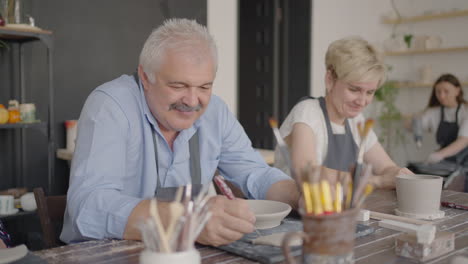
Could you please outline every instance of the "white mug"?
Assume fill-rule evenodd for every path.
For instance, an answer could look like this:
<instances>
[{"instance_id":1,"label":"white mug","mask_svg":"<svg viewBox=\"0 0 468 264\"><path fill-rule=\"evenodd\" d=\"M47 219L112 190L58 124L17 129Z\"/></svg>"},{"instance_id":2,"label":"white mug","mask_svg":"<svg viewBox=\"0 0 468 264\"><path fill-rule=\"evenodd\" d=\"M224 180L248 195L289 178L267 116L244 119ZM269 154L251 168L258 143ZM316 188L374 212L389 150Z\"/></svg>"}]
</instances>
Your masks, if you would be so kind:
<instances>
[{"instance_id":1,"label":"white mug","mask_svg":"<svg viewBox=\"0 0 468 264\"><path fill-rule=\"evenodd\" d=\"M26 211L33 211L37 209L37 207L35 197L33 192L29 192L29 193L24 194L20 199L22 209Z\"/></svg>"},{"instance_id":2,"label":"white mug","mask_svg":"<svg viewBox=\"0 0 468 264\"><path fill-rule=\"evenodd\" d=\"M66 133L66 149L72 152L74 151L75 147L77 132L77 120L67 120L65 121Z\"/></svg>"},{"instance_id":3,"label":"white mug","mask_svg":"<svg viewBox=\"0 0 468 264\"><path fill-rule=\"evenodd\" d=\"M166 263L189 264L201 264L201 257L199 253L196 249L192 249L187 251L179 252L164 253L160 252L156 252L145 249L141 252L140 257L140 264Z\"/></svg>"},{"instance_id":4,"label":"white mug","mask_svg":"<svg viewBox=\"0 0 468 264\"><path fill-rule=\"evenodd\" d=\"M14 196L12 195L0 195L0 215L5 215L12 214L16 212L14 205Z\"/></svg>"}]
</instances>

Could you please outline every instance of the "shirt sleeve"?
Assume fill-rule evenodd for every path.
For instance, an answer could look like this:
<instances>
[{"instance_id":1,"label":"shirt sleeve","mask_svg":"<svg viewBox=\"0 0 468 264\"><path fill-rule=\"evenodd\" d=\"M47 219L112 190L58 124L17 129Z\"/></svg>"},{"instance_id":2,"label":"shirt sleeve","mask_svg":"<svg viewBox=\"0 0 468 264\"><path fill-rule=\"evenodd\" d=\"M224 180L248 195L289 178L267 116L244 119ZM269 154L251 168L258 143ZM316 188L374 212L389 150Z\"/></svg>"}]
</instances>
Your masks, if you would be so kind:
<instances>
[{"instance_id":1,"label":"shirt sleeve","mask_svg":"<svg viewBox=\"0 0 468 264\"><path fill-rule=\"evenodd\" d=\"M468 137L468 115L466 116L465 117L465 118L461 121L459 130L458 134L459 138L460 136L464 137Z\"/></svg>"},{"instance_id":2,"label":"shirt sleeve","mask_svg":"<svg viewBox=\"0 0 468 264\"><path fill-rule=\"evenodd\" d=\"M222 104L219 117L222 124L222 142L220 158L218 166L220 171L226 179L232 182L239 187L246 196L251 199L265 199L267 192L273 183L284 180L291 180L291 178L278 169L268 166L259 153L253 149L251 142L248 137L243 128L231 112L227 108L224 104Z\"/></svg>"},{"instance_id":3,"label":"shirt sleeve","mask_svg":"<svg viewBox=\"0 0 468 264\"><path fill-rule=\"evenodd\" d=\"M108 95L100 91L94 91L86 102L79 120L76 148L72 162L69 190L67 196L67 214L75 231L83 238L101 239L106 238L122 238L128 218L133 209L142 199L122 194L123 187L123 180L125 176L126 145L129 126L128 121L124 113L117 103Z\"/></svg>"},{"instance_id":4,"label":"shirt sleeve","mask_svg":"<svg viewBox=\"0 0 468 264\"><path fill-rule=\"evenodd\" d=\"M438 111L441 108L430 108L428 109L422 113L421 118L420 116L421 120L422 128L427 131L434 132L435 132L437 128L436 125L438 125L438 121L436 119L437 116L435 115L439 114Z\"/></svg>"}]
</instances>

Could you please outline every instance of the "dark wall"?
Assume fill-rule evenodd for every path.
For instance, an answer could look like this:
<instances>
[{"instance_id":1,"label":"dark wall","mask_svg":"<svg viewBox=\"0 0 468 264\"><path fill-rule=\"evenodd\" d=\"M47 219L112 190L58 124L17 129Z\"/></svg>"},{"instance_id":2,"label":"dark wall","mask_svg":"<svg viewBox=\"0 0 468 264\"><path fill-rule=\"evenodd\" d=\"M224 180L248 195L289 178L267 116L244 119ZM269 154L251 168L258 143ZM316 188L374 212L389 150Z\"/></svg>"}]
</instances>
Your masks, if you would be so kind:
<instances>
[{"instance_id":1,"label":"dark wall","mask_svg":"<svg viewBox=\"0 0 468 264\"><path fill-rule=\"evenodd\" d=\"M56 148L65 148L65 130L63 124L64 120L78 118L82 107L89 93L99 85L126 73L132 73L137 67L139 53L145 40L151 31L169 17L182 17L195 19L202 24L206 24L206 0L73 0L42 0L40 1L30 1L29 11L34 18L38 27L53 31L55 48L54 53L53 82L55 89L55 114ZM0 190L21 185L31 188L38 186L47 186L47 142L39 132L27 130L26 134L27 142L27 169L25 182L18 181L13 164L15 159L12 154L17 146L13 145L14 136L12 131L0 131ZM25 66L26 100L36 104L38 117L45 121L47 116L47 70L46 49L40 42L26 44L24 50ZM7 51L0 51L0 103L6 104L9 99L17 96L11 87L15 86L12 75L16 59L14 47ZM64 161L56 160L55 185L53 189L55 193L65 193L68 185L68 164Z\"/></svg>"}]
</instances>

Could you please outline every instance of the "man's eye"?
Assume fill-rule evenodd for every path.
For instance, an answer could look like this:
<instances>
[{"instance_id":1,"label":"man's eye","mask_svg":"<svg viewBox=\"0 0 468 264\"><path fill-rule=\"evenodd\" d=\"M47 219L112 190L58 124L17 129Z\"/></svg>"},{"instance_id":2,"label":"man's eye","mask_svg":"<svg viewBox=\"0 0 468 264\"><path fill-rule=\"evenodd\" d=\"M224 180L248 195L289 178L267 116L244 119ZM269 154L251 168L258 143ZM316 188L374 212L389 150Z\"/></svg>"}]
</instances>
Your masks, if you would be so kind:
<instances>
[{"instance_id":1,"label":"man's eye","mask_svg":"<svg viewBox=\"0 0 468 264\"><path fill-rule=\"evenodd\" d=\"M207 90L211 89L211 86L201 86L200 88L204 89L202 90Z\"/></svg>"}]
</instances>

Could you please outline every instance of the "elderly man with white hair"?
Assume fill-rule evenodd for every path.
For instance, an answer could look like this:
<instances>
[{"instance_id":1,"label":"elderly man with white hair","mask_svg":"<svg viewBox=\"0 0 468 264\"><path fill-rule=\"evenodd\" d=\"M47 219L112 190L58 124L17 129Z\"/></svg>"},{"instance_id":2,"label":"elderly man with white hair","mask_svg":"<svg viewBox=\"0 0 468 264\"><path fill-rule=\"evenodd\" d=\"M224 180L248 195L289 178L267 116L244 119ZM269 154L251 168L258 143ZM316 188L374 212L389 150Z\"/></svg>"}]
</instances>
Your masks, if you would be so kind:
<instances>
[{"instance_id":1,"label":"elderly man with white hair","mask_svg":"<svg viewBox=\"0 0 468 264\"><path fill-rule=\"evenodd\" d=\"M150 199L156 197L161 201L170 199L176 187L190 184L194 186L209 184L217 170L251 199L266 199L282 201L296 207L300 195L295 182L281 171L268 166L253 148L243 128L221 99L212 93L217 67L217 50L213 39L204 26L188 19L171 19L153 31L145 43L140 56L138 71L134 76L124 75L96 88L87 99L80 116L76 146L71 168L70 185L67 196L67 206L61 238L66 243L106 238L142 239L136 224L148 215ZM215 196L210 199L212 217L196 241L204 244L217 245L227 244L254 230L255 217L244 199L229 200L223 196ZM159 202L159 211L164 223L169 213L168 203Z\"/></svg>"}]
</instances>

